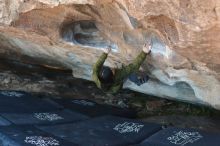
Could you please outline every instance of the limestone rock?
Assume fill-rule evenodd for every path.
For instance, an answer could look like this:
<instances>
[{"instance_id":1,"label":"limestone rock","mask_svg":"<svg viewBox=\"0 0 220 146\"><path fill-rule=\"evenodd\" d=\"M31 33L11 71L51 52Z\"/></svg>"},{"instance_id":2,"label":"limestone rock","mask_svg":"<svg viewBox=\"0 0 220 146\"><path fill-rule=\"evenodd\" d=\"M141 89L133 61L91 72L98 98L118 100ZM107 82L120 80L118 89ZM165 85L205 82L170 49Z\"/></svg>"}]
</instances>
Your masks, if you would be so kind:
<instances>
[{"instance_id":1,"label":"limestone rock","mask_svg":"<svg viewBox=\"0 0 220 146\"><path fill-rule=\"evenodd\" d=\"M219 57L220 53L220 4L219 0L175 0L177 1L168 0L67 0L0 0L0 56L6 58L15 58L19 60L31 60L36 63L48 65L55 67L69 68L73 70L73 76L91 80L92 66L96 61L106 46L111 45L113 50L105 64L112 67L119 67L123 64L128 64L139 53L144 42L152 40L153 44L152 56L148 56L145 62L142 66L142 71L149 74L150 78L149 82L141 86L137 86L129 81L125 82L124 87L144 93L166 98L211 106L220 110L220 61Z\"/></svg>"}]
</instances>

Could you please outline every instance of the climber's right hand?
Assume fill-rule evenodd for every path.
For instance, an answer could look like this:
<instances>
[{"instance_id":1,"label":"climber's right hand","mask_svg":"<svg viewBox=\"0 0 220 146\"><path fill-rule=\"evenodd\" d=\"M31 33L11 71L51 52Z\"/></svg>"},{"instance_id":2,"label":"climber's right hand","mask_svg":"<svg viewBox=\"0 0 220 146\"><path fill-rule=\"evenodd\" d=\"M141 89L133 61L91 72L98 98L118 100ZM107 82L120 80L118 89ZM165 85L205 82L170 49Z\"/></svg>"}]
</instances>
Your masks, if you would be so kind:
<instances>
[{"instance_id":1,"label":"climber's right hand","mask_svg":"<svg viewBox=\"0 0 220 146\"><path fill-rule=\"evenodd\" d=\"M143 53L144 52L148 54L150 53L152 48L152 44L148 42L149 43L144 44L142 51L143 49Z\"/></svg>"},{"instance_id":2,"label":"climber's right hand","mask_svg":"<svg viewBox=\"0 0 220 146\"><path fill-rule=\"evenodd\" d=\"M108 46L108 47L104 49L104 51L107 55L108 54L110 53L112 49L111 46Z\"/></svg>"}]
</instances>

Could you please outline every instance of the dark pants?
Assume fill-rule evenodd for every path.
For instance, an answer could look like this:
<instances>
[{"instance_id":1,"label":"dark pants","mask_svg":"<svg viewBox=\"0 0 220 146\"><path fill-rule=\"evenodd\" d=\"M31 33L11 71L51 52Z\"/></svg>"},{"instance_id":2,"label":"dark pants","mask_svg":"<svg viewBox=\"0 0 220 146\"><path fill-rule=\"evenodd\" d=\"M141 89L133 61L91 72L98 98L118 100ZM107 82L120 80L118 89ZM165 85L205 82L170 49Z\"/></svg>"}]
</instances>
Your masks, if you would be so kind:
<instances>
[{"instance_id":1,"label":"dark pants","mask_svg":"<svg viewBox=\"0 0 220 146\"><path fill-rule=\"evenodd\" d=\"M149 80L149 76L147 75L143 76L139 76L135 73L131 73L133 74L129 75L128 79L133 82L137 85L139 86L145 83Z\"/></svg>"}]
</instances>

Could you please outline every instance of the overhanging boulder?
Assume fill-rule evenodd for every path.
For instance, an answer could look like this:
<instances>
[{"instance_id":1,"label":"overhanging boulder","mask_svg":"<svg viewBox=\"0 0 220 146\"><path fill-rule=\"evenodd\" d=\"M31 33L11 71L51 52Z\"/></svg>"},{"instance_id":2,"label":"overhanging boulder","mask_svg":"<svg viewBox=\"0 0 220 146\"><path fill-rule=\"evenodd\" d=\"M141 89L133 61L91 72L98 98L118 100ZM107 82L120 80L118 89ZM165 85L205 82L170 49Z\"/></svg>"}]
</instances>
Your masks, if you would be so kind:
<instances>
[{"instance_id":1,"label":"overhanging boulder","mask_svg":"<svg viewBox=\"0 0 220 146\"><path fill-rule=\"evenodd\" d=\"M220 12L218 0L190 1L184 1L180 0L173 2L166 0L162 1L158 0L141 0L137 1L129 0L121 0L113 1L105 0L101 1L95 0L73 1L62 0L52 1L31 0L27 1L12 0L14 1L0 0L0 55L5 58L28 59L32 59L36 63L59 67L72 69L75 77L91 80L92 66L101 54L104 47L111 45L113 50L105 64L111 67L121 67L122 64L129 64L141 50L143 43L152 39L153 43L152 55L147 58L141 69L142 72L149 74L150 78L149 82L138 87L129 81L125 82L124 87L140 92L166 98L211 106L220 110L220 61L219 57L220 51Z\"/></svg>"}]
</instances>

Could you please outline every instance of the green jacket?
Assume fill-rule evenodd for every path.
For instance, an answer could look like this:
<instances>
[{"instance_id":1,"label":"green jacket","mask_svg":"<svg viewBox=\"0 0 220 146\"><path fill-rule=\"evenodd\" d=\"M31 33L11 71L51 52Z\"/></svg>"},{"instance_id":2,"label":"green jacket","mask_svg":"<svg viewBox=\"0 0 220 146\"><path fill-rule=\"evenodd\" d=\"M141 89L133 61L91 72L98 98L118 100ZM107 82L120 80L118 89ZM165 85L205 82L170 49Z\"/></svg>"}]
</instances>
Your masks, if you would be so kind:
<instances>
[{"instance_id":1,"label":"green jacket","mask_svg":"<svg viewBox=\"0 0 220 146\"><path fill-rule=\"evenodd\" d=\"M147 54L142 51L135 59L132 63L127 66L122 66L122 68L120 69L116 69L115 72L114 76L114 80L112 84L107 86L107 85L101 83L101 82L98 77L100 70L101 70L104 63L108 55L109 54L104 53L102 54L96 63L93 67L93 72L92 77L94 82L96 83L97 87L104 90L104 92L111 93L116 93L121 89L123 85L123 81L132 73L134 73L138 71L141 65L146 58Z\"/></svg>"}]
</instances>

